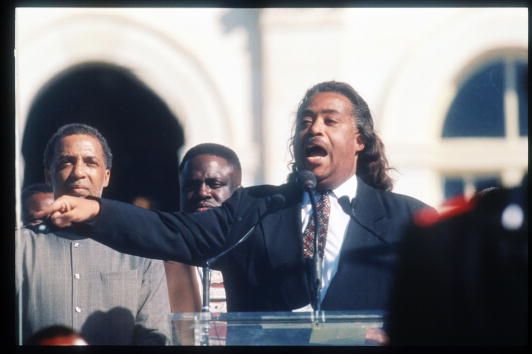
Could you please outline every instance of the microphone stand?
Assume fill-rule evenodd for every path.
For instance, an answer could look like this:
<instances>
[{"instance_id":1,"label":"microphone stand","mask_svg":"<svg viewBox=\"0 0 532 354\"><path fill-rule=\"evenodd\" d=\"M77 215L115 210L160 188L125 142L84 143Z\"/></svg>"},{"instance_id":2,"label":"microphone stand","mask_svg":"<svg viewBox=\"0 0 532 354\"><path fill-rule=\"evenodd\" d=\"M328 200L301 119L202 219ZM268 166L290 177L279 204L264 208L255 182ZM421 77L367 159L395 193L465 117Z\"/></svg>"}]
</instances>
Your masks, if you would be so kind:
<instances>
[{"instance_id":1,"label":"microphone stand","mask_svg":"<svg viewBox=\"0 0 532 354\"><path fill-rule=\"evenodd\" d=\"M209 346L209 337L211 313L210 312L210 287L211 269L211 265L217 261L221 257L233 249L239 244L246 240L251 234L262 217L260 217L258 222L236 243L219 254L206 260L202 268L203 277L202 278L202 287L203 291L201 312L200 316L202 325L201 328L201 333L200 346Z\"/></svg>"},{"instance_id":2,"label":"microphone stand","mask_svg":"<svg viewBox=\"0 0 532 354\"><path fill-rule=\"evenodd\" d=\"M200 337L200 346L209 346L210 318L211 320L210 307L210 282L211 270L209 262L207 261L202 268L202 286L203 292L202 301L202 305L200 317L201 330Z\"/></svg>"},{"instance_id":3,"label":"microphone stand","mask_svg":"<svg viewBox=\"0 0 532 354\"><path fill-rule=\"evenodd\" d=\"M246 240L252 233L265 214L260 216L258 221L248 231L240 240L230 247L225 250L219 254L206 260L202 268L203 275L202 282L203 293L202 302L202 307L201 312L209 312L210 298L209 289L210 291L210 285L211 265L215 263L216 261L227 253L232 250L238 245Z\"/></svg>"},{"instance_id":4,"label":"microphone stand","mask_svg":"<svg viewBox=\"0 0 532 354\"><path fill-rule=\"evenodd\" d=\"M209 345L209 330L210 325L209 321L211 317L210 310L210 293L209 295L210 286L211 266L220 258L235 248L240 244L249 238L252 233L266 215L283 206L285 202L285 198L280 194L274 194L268 201L269 205L267 207L265 212L260 214L256 223L234 244L219 254L207 259L202 267L203 276L202 281L203 295L202 300L201 319L207 322L202 324L202 331L200 345Z\"/></svg>"},{"instance_id":5,"label":"microphone stand","mask_svg":"<svg viewBox=\"0 0 532 354\"><path fill-rule=\"evenodd\" d=\"M202 307L201 312L209 312L210 304L210 283L211 269L209 264L205 262L205 264L202 268L203 277L202 278L202 286L203 290L202 303Z\"/></svg>"}]
</instances>

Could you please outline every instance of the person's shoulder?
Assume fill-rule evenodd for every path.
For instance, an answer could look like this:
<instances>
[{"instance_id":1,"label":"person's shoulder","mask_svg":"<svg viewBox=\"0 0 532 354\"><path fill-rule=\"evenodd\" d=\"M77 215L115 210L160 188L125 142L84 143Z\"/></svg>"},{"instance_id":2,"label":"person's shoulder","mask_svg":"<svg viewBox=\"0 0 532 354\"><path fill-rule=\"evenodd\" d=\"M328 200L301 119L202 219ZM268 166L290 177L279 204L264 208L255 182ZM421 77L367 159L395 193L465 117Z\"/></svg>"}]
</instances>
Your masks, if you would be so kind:
<instances>
[{"instance_id":1,"label":"person's shoulder","mask_svg":"<svg viewBox=\"0 0 532 354\"><path fill-rule=\"evenodd\" d=\"M411 196L403 194L385 190L375 189L376 193L378 193L381 197L384 202L394 207L399 207L406 208L412 211L416 211L424 209L435 211L432 207L420 200Z\"/></svg>"},{"instance_id":2,"label":"person's shoulder","mask_svg":"<svg viewBox=\"0 0 532 354\"><path fill-rule=\"evenodd\" d=\"M411 196L399 193L391 192L387 192L389 193L397 200L402 203L404 203L412 206L416 208L416 209L423 208L431 208L429 205L418 199Z\"/></svg>"},{"instance_id":3,"label":"person's shoulder","mask_svg":"<svg viewBox=\"0 0 532 354\"><path fill-rule=\"evenodd\" d=\"M57 243L58 236L48 228L38 228L39 224L34 226L25 226L20 229L20 232L17 232L16 245L17 249L28 249L46 247L51 247Z\"/></svg>"},{"instance_id":4,"label":"person's shoulder","mask_svg":"<svg viewBox=\"0 0 532 354\"><path fill-rule=\"evenodd\" d=\"M25 226L20 228L20 235L27 238L29 237L33 237L36 235L36 231L34 227L29 226Z\"/></svg>"},{"instance_id":5,"label":"person's shoulder","mask_svg":"<svg viewBox=\"0 0 532 354\"><path fill-rule=\"evenodd\" d=\"M439 212L429 209L422 210L415 215L414 222L415 226L423 228L430 228L443 226L449 228L449 225L468 216L474 208L475 202L462 196L457 196L459 197L452 198L444 202L441 207Z\"/></svg>"},{"instance_id":6,"label":"person's shoulder","mask_svg":"<svg viewBox=\"0 0 532 354\"><path fill-rule=\"evenodd\" d=\"M270 184L260 184L262 185L247 187L243 188L243 189L249 196L257 198L264 198L276 193L280 192L282 188L282 186L277 186Z\"/></svg>"},{"instance_id":7,"label":"person's shoulder","mask_svg":"<svg viewBox=\"0 0 532 354\"><path fill-rule=\"evenodd\" d=\"M35 243L35 239L37 238L37 234L32 229L25 226L20 229L16 234L16 247L17 249L21 249L27 247L27 246Z\"/></svg>"},{"instance_id":8,"label":"person's shoulder","mask_svg":"<svg viewBox=\"0 0 532 354\"><path fill-rule=\"evenodd\" d=\"M291 205L296 202L300 201L301 197L302 190L298 186L293 183L288 183L280 185L262 185L244 188L248 196L255 200L268 200L276 195L280 195L283 197L285 205Z\"/></svg>"},{"instance_id":9,"label":"person's shoulder","mask_svg":"<svg viewBox=\"0 0 532 354\"><path fill-rule=\"evenodd\" d=\"M42 236L46 234L54 234L50 228L46 224L42 223L41 224L33 225L29 225L23 226L20 230L20 234L22 238L29 239L34 239Z\"/></svg>"},{"instance_id":10,"label":"person's shoulder","mask_svg":"<svg viewBox=\"0 0 532 354\"><path fill-rule=\"evenodd\" d=\"M486 224L489 222L498 222L502 219L502 214L510 205L519 214L523 208L525 195L521 192L524 190L518 186L513 188L492 188L481 192L471 198L467 198L463 196L458 196L447 200L443 203L442 208L438 213L431 213L427 211L423 211L417 214L415 220L415 224L420 227L445 228L451 228L453 224L460 225L466 223L474 223L471 219L482 220Z\"/></svg>"}]
</instances>

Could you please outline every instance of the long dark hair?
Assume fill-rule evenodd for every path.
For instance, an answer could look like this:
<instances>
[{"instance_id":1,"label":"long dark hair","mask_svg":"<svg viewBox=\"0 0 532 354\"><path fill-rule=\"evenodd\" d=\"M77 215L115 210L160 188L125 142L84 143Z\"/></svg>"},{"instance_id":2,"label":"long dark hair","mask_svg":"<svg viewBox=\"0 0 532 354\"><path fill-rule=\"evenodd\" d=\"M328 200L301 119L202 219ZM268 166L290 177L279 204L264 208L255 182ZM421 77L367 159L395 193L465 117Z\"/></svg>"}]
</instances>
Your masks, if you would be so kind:
<instances>
[{"instance_id":1,"label":"long dark hair","mask_svg":"<svg viewBox=\"0 0 532 354\"><path fill-rule=\"evenodd\" d=\"M298 170L295 160L294 144L296 137L296 129L297 121L301 120L301 115L315 94L323 92L333 92L341 94L350 100L352 104L352 112L363 143L365 144L364 150L359 153L358 158L356 174L367 184L377 189L387 190L391 190L393 186L393 182L387 173L390 169L384 150L384 145L381 140L374 131L373 119L367 104L361 96L347 83L332 81L327 81L315 85L308 90L299 105L296 117L296 124L294 124L292 137L290 141L290 152L292 157L291 168L292 172L289 178L290 181Z\"/></svg>"}]
</instances>

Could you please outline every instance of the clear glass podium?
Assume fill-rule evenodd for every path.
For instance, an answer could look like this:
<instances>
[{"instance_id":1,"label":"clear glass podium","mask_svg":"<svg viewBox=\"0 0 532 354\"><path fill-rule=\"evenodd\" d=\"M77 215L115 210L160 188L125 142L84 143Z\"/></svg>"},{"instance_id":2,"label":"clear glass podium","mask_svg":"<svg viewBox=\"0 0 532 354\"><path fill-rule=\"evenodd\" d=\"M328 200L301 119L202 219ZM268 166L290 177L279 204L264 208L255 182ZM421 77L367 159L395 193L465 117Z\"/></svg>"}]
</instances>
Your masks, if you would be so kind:
<instances>
[{"instance_id":1,"label":"clear glass podium","mask_svg":"<svg viewBox=\"0 0 532 354\"><path fill-rule=\"evenodd\" d=\"M366 332L371 328L379 329L383 326L383 313L352 311L322 311L317 315L313 312L246 312L214 313L171 313L172 345L217 346L261 346L265 345L270 346L340 345L344 346L369 345L376 345L376 343L366 340Z\"/></svg>"}]
</instances>

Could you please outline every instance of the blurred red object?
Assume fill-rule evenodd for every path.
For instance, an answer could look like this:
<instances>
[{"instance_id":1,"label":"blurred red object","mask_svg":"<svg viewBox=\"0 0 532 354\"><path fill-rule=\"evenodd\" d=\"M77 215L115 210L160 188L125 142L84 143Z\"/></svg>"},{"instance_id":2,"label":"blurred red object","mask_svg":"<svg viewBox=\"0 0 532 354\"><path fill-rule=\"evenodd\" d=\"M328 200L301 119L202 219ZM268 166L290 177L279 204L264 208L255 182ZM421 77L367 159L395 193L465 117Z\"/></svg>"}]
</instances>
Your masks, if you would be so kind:
<instances>
[{"instance_id":1,"label":"blurred red object","mask_svg":"<svg viewBox=\"0 0 532 354\"><path fill-rule=\"evenodd\" d=\"M70 346L85 345L89 344L82 338L78 335L74 334L73 335L63 336L58 336L47 338L41 340L38 345L45 346Z\"/></svg>"}]
</instances>

